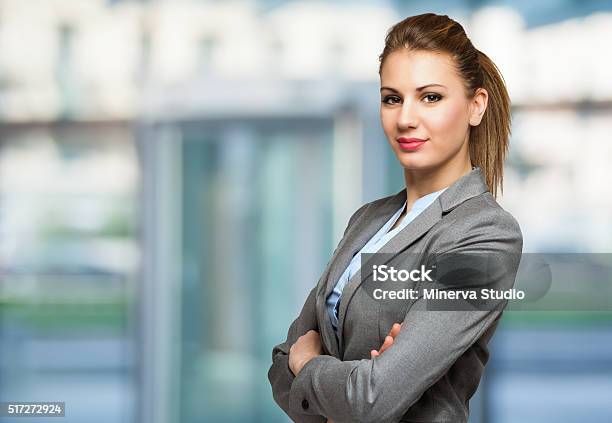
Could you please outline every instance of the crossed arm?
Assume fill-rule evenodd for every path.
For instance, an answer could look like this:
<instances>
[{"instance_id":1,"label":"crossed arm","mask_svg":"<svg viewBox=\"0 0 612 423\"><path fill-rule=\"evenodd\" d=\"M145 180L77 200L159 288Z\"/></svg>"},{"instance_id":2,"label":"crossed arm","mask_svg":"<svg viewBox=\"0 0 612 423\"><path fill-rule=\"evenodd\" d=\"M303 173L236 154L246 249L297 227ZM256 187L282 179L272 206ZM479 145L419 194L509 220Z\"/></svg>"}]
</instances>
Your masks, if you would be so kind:
<instances>
[{"instance_id":1,"label":"crossed arm","mask_svg":"<svg viewBox=\"0 0 612 423\"><path fill-rule=\"evenodd\" d=\"M290 327L287 341L274 348L272 367L269 374L275 400L295 422L325 422L325 417L337 422L397 422L421 396L424 392L443 376L454 363L501 315L501 310L467 311L428 311L426 301L420 298L412 306L405 317L403 326L411 329L400 331L393 341L393 345L382 355L361 360L343 361L331 356L314 354L307 360L296 360L296 377L289 364L290 347L310 330L317 330L315 314L307 316L310 312L314 313L315 288L312 290L300 315ZM518 268L517 256L522 251L522 237L517 224L512 220L500 220L500 216L483 220L482 216L466 231L469 235L460 240L450 240L438 244L450 246L446 252L484 252L501 253L513 280ZM489 286L499 286L499 279L509 275L496 274L480 280L471 280L469 285L485 288ZM491 237L492 228L496 236Z\"/></svg>"},{"instance_id":2,"label":"crossed arm","mask_svg":"<svg viewBox=\"0 0 612 423\"><path fill-rule=\"evenodd\" d=\"M292 323L289 328L285 342L277 345L273 348L272 355L272 365L268 372L268 378L272 387L273 398L276 402L294 422L303 423L309 423L324 422L327 420L323 416L303 413L302 408L294 409L289 406L289 395L295 376L289 366L289 355L291 346L295 344L297 339L311 330L319 332L315 307L317 285L310 292L301 310L299 315ZM358 209L350 218L344 232L343 237L347 234L352 225L365 210L369 204L365 204ZM337 251L338 246L333 254Z\"/></svg>"},{"instance_id":3,"label":"crossed arm","mask_svg":"<svg viewBox=\"0 0 612 423\"><path fill-rule=\"evenodd\" d=\"M296 343L290 348L289 361L289 367L294 375L298 375L305 364L313 358L322 354L322 348L320 336L317 331L311 330L299 337ZM378 357L393 344L394 339L399 333L401 329L401 324L395 322L379 350L370 350L371 358ZM327 423L335 423L331 420L327 420Z\"/></svg>"},{"instance_id":4,"label":"crossed arm","mask_svg":"<svg viewBox=\"0 0 612 423\"><path fill-rule=\"evenodd\" d=\"M290 409L288 396L294 379L299 373L304 365L314 358L323 354L321 340L316 327L316 320L307 320L305 315L310 310L313 314L315 309L309 309L314 306L314 298L315 288L310 293L303 307L299 317L291 324L286 342L275 347L273 351L273 363L268 374L272 387L274 399L289 416L296 422L312 422L327 421L321 416L304 414L300 411ZM378 357L393 344L394 339L399 333L402 327L397 322L391 329L380 349L371 351L371 358ZM290 339L297 337L291 344L287 353L284 352ZM329 419L327 423L334 423Z\"/></svg>"}]
</instances>

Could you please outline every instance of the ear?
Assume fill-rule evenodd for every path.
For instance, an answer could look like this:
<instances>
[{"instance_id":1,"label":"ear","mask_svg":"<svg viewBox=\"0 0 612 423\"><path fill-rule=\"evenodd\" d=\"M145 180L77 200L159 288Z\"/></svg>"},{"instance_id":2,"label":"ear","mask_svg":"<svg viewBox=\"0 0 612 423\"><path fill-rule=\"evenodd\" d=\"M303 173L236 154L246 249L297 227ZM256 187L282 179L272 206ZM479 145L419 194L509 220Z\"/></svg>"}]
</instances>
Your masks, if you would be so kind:
<instances>
[{"instance_id":1,"label":"ear","mask_svg":"<svg viewBox=\"0 0 612 423\"><path fill-rule=\"evenodd\" d=\"M470 105L470 115L469 124L472 126L477 126L480 124L486 109L488 102L488 92L483 88L478 88L475 93Z\"/></svg>"}]
</instances>

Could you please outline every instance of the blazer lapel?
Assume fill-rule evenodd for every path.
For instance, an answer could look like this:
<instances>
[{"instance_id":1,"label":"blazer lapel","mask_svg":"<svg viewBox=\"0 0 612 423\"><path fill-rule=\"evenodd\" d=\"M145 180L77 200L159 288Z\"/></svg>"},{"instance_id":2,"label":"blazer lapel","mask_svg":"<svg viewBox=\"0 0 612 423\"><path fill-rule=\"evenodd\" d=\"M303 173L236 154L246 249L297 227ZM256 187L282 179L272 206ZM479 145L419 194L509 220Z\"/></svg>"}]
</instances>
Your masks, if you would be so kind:
<instances>
[{"instance_id":1,"label":"blazer lapel","mask_svg":"<svg viewBox=\"0 0 612 423\"><path fill-rule=\"evenodd\" d=\"M378 251L378 253L390 253L380 264L386 263L399 253L407 248L416 240L424 234L437 222L441 219L441 209L439 201L434 201L431 205L424 210L412 221L382 247ZM339 330L338 330L340 350L340 354L343 354L343 327L347 308L352 298L364 279L368 277L372 272L372 266L363 267L366 263L362 263L361 269L354 274L343 290L339 310ZM362 278L362 269L365 273Z\"/></svg>"},{"instance_id":2,"label":"blazer lapel","mask_svg":"<svg viewBox=\"0 0 612 423\"><path fill-rule=\"evenodd\" d=\"M447 213L455 207L470 198L488 191L488 187L478 166L469 173L461 177L451 185L429 206L378 251L380 253L390 253L384 261L385 264L398 254L408 248L432 228ZM404 189L382 204L379 209L364 212L360 219L355 222L347 240L338 256L338 260L333 265L327 283L327 288L323 299L323 303L348 265L354 254L358 252L365 244L401 206L406 199L406 190ZM352 298L362 281L372 273L372 269L369 265L363 270L367 273L362 278L361 271L356 272L343 289L339 310L339 337L338 341L340 358L343 354L343 328L346 312Z\"/></svg>"},{"instance_id":3,"label":"blazer lapel","mask_svg":"<svg viewBox=\"0 0 612 423\"><path fill-rule=\"evenodd\" d=\"M404 188L379 206L366 209L347 232L346 236L342 239L329 263L323 278L326 278L325 289L318 292L316 304L318 314L321 318L320 331L323 342L334 356L339 356L339 345L328 315L326 304L326 300L340 277L349 264L353 257L401 206L406 198L406 192Z\"/></svg>"},{"instance_id":4,"label":"blazer lapel","mask_svg":"<svg viewBox=\"0 0 612 423\"><path fill-rule=\"evenodd\" d=\"M367 242L390 218L401 206L407 197L405 189L391 197L380 206L367 209L352 226L346 236L346 240L339 248L339 252L330 271L330 276L327 281L325 292L325 298L330 294L339 278L346 269L355 254L360 251Z\"/></svg>"}]
</instances>

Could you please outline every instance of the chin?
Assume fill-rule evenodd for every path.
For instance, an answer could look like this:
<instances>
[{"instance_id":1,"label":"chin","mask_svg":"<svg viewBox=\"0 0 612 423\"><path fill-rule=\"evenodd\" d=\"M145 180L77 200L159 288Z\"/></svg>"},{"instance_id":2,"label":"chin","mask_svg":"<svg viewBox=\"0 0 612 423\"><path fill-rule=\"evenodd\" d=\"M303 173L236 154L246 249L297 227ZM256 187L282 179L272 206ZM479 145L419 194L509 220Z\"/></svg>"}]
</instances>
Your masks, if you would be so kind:
<instances>
[{"instance_id":1,"label":"chin","mask_svg":"<svg viewBox=\"0 0 612 423\"><path fill-rule=\"evenodd\" d=\"M400 152L399 155L395 154L399 162L404 169L412 170L429 169L436 166L436 163L427 157L422 155L421 154L420 158L418 153L412 153Z\"/></svg>"}]
</instances>

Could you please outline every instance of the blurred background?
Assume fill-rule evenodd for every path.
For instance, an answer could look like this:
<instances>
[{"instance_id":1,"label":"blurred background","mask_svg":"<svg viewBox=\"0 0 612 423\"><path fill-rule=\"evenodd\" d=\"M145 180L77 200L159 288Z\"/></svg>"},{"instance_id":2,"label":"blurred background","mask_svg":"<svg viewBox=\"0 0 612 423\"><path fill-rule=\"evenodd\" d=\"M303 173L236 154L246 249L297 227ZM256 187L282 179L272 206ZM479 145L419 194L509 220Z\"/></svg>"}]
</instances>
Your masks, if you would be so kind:
<instances>
[{"instance_id":1,"label":"blurred background","mask_svg":"<svg viewBox=\"0 0 612 423\"><path fill-rule=\"evenodd\" d=\"M501 1L420 1L142 0L0 0L0 401L66 401L66 422L289 422L273 401L267 377L272 347L285 339L287 329L328 261L352 213L365 202L396 193L404 186L402 170L387 145L379 122L378 59L388 27L407 16L427 12L447 14L463 25L474 44L496 62L507 82L513 104L513 130L501 204L517 218L524 233L524 252L612 252L612 78L612 2L591 0ZM609 313L507 312L492 342L487 372L470 404L472 423L612 422L612 319Z\"/></svg>"}]
</instances>

